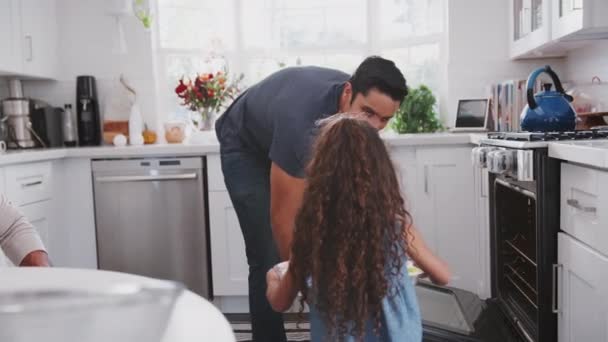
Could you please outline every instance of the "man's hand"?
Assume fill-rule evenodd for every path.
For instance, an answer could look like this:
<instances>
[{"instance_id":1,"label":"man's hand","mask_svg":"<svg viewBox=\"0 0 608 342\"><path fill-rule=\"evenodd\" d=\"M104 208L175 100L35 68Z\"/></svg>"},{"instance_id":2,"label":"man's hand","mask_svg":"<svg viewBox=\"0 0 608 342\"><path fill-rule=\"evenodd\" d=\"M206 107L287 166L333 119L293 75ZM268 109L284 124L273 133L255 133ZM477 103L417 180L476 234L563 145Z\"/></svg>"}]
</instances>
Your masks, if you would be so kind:
<instances>
[{"instance_id":1,"label":"man's hand","mask_svg":"<svg viewBox=\"0 0 608 342\"><path fill-rule=\"evenodd\" d=\"M50 264L47 252L40 250L30 252L30 253L24 257L19 266L24 266L45 267L50 267Z\"/></svg>"}]
</instances>

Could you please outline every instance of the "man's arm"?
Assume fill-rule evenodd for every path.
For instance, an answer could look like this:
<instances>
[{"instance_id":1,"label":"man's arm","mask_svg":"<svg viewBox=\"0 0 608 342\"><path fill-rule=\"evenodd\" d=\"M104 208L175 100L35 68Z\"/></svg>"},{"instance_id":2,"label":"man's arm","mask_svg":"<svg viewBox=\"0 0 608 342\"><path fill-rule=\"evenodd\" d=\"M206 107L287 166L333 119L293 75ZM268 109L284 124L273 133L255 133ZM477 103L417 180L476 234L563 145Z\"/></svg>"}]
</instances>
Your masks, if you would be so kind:
<instances>
[{"instance_id":1,"label":"man's arm","mask_svg":"<svg viewBox=\"0 0 608 342\"><path fill-rule=\"evenodd\" d=\"M6 197L0 195L0 246L9 259L16 265L23 266L49 266L48 257L43 244L36 230L20 211L11 204Z\"/></svg>"},{"instance_id":2,"label":"man's arm","mask_svg":"<svg viewBox=\"0 0 608 342\"><path fill-rule=\"evenodd\" d=\"M271 223L274 239L278 249L280 257L282 261L288 260L293 234L295 217L300 207L306 183L304 179L298 178L291 176L279 166L273 162L271 168L270 177L271 199L270 213Z\"/></svg>"}]
</instances>

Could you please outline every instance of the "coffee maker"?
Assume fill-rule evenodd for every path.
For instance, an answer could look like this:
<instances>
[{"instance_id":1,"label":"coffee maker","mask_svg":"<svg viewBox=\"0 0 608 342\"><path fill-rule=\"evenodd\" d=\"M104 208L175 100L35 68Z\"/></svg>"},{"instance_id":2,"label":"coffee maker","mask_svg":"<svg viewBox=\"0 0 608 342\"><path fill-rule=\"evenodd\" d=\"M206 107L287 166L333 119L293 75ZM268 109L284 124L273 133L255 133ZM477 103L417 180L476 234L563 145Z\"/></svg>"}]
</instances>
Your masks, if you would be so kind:
<instances>
[{"instance_id":1,"label":"coffee maker","mask_svg":"<svg viewBox=\"0 0 608 342\"><path fill-rule=\"evenodd\" d=\"M22 85L20 79L11 79L9 82L9 98L2 100L2 116L1 123L4 136L0 139L6 139L9 148L23 148L46 147L46 145L32 127L31 116L35 109L35 101L24 97Z\"/></svg>"},{"instance_id":2,"label":"coffee maker","mask_svg":"<svg viewBox=\"0 0 608 342\"><path fill-rule=\"evenodd\" d=\"M76 98L77 114L78 136L79 144L82 146L96 146L101 144L101 131L99 106L96 88L95 79L93 76L77 76L77 91Z\"/></svg>"}]
</instances>

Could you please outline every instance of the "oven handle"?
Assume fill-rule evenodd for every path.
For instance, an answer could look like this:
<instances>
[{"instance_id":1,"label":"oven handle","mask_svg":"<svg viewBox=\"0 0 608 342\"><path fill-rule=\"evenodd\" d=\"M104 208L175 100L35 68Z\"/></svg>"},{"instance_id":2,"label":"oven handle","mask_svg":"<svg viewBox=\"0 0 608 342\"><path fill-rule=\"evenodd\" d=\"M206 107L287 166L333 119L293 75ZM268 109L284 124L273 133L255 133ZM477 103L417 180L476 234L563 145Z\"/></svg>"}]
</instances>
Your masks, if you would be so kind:
<instances>
[{"instance_id":1,"label":"oven handle","mask_svg":"<svg viewBox=\"0 0 608 342\"><path fill-rule=\"evenodd\" d=\"M560 274L561 274L560 270L563 268L563 264L553 264L552 267L552 312L557 314L561 312L559 305L560 298L557 287L557 278L560 278Z\"/></svg>"},{"instance_id":2,"label":"oven handle","mask_svg":"<svg viewBox=\"0 0 608 342\"><path fill-rule=\"evenodd\" d=\"M536 195L532 192L528 190L522 188L516 185L507 182L499 178L495 178L495 182L500 184L511 189L521 193L527 196L527 197L531 197L532 199L536 200Z\"/></svg>"}]
</instances>

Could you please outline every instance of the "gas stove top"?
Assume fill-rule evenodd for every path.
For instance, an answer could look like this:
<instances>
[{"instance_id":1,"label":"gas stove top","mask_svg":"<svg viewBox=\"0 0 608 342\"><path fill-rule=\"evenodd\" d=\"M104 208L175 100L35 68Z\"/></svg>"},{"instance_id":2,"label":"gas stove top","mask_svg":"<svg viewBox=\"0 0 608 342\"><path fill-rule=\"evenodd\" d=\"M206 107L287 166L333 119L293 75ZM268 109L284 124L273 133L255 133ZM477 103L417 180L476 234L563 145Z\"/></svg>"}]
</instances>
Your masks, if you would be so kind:
<instances>
[{"instance_id":1,"label":"gas stove top","mask_svg":"<svg viewBox=\"0 0 608 342\"><path fill-rule=\"evenodd\" d=\"M529 142L575 140L604 139L608 139L608 129L603 129L601 130L582 130L559 132L496 132L488 133L488 138L493 139L514 141Z\"/></svg>"}]
</instances>

